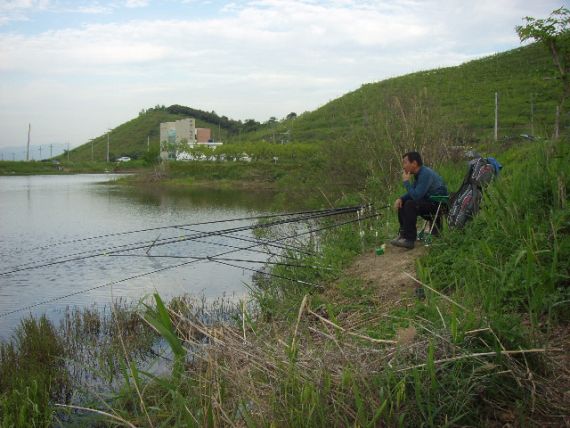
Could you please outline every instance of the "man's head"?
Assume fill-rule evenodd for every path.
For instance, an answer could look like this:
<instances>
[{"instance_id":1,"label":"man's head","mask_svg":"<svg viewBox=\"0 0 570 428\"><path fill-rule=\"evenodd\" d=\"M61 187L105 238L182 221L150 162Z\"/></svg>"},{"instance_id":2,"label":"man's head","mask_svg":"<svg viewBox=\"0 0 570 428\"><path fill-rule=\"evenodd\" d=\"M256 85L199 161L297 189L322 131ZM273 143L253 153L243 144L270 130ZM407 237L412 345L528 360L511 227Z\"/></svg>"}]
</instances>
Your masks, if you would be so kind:
<instances>
[{"instance_id":1,"label":"man's head","mask_svg":"<svg viewBox=\"0 0 570 428\"><path fill-rule=\"evenodd\" d=\"M413 151L407 153L403 155L403 167L406 172L413 174L417 173L423 164L421 156L418 152Z\"/></svg>"}]
</instances>

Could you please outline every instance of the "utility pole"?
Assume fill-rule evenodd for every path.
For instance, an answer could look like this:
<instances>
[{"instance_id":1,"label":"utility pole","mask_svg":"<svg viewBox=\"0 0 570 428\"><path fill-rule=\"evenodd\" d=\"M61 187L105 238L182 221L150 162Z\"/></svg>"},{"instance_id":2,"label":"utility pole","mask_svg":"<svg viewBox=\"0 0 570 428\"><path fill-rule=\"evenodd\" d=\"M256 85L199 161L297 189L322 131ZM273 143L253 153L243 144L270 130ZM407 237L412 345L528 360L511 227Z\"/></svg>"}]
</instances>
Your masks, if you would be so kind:
<instances>
[{"instance_id":1,"label":"utility pole","mask_svg":"<svg viewBox=\"0 0 570 428\"><path fill-rule=\"evenodd\" d=\"M107 135L107 143L106 158L106 162L109 163L109 141L110 131L111 131L109 128Z\"/></svg>"},{"instance_id":2,"label":"utility pole","mask_svg":"<svg viewBox=\"0 0 570 428\"><path fill-rule=\"evenodd\" d=\"M498 139L499 135L499 93L495 91L495 143Z\"/></svg>"},{"instance_id":3,"label":"utility pole","mask_svg":"<svg viewBox=\"0 0 570 428\"><path fill-rule=\"evenodd\" d=\"M69 163L70 155L70 145L68 141L67 146L67 159Z\"/></svg>"},{"instance_id":4,"label":"utility pole","mask_svg":"<svg viewBox=\"0 0 570 428\"><path fill-rule=\"evenodd\" d=\"M27 148L26 157L26 161L29 161L29 153L30 147L31 129L31 122L29 125L28 133Z\"/></svg>"},{"instance_id":5,"label":"utility pole","mask_svg":"<svg viewBox=\"0 0 570 428\"><path fill-rule=\"evenodd\" d=\"M560 118L560 105L557 105L556 108L555 124L554 135L554 139L557 140L559 139Z\"/></svg>"},{"instance_id":6,"label":"utility pole","mask_svg":"<svg viewBox=\"0 0 570 428\"><path fill-rule=\"evenodd\" d=\"M534 102L532 94L531 95L531 131L531 135L534 136Z\"/></svg>"},{"instance_id":7,"label":"utility pole","mask_svg":"<svg viewBox=\"0 0 570 428\"><path fill-rule=\"evenodd\" d=\"M39 149L39 159L41 162L42 158L42 147L40 144Z\"/></svg>"},{"instance_id":8,"label":"utility pole","mask_svg":"<svg viewBox=\"0 0 570 428\"><path fill-rule=\"evenodd\" d=\"M53 148L53 144L50 144L50 158L54 157L52 155Z\"/></svg>"}]
</instances>

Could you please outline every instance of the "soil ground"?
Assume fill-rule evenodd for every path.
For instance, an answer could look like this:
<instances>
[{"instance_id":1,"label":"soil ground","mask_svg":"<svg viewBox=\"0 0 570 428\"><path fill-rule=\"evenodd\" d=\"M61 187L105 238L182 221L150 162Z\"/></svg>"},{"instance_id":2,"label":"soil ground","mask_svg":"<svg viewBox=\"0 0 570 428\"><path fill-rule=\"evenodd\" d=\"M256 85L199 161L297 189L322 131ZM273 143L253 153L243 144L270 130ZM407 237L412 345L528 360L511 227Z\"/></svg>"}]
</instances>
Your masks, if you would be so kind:
<instances>
[{"instance_id":1,"label":"soil ground","mask_svg":"<svg viewBox=\"0 0 570 428\"><path fill-rule=\"evenodd\" d=\"M416 259L425 253L426 249L422 244L418 244L415 248L411 250L395 247L387 243L384 254L378 256L374 250L365 253L358 257L352 265L344 272L347 276L361 279L366 287L374 287L378 305L383 308L392 308L398 305L411 304L412 300L416 299L415 292L419 285L405 273L416 277L416 268L415 263Z\"/></svg>"},{"instance_id":2,"label":"soil ground","mask_svg":"<svg viewBox=\"0 0 570 428\"><path fill-rule=\"evenodd\" d=\"M394 247L387 243L384 254L378 255L372 250L360 255L345 272L347 276L362 280L364 286L374 290L374 304L379 306L379 310L387 312L393 308L413 305L417 299L416 290L422 286L407 275L416 276L416 259L424 254L428 249L420 243L416 243L416 247L412 250ZM551 332L545 331L542 339L544 346L558 350L549 355L552 371L547 379L542 378L543 393L549 396L549 400L560 410L560 414L539 415L528 423L533 426L552 426L570 427L570 415L568 411L570 400L570 325L563 323L553 328ZM489 421L491 426L518 426L514 410L498 412L497 420ZM409 343L414 341L415 331L412 327L408 329L402 329L397 332L397 340L401 343ZM340 296L334 296L338 300Z\"/></svg>"}]
</instances>

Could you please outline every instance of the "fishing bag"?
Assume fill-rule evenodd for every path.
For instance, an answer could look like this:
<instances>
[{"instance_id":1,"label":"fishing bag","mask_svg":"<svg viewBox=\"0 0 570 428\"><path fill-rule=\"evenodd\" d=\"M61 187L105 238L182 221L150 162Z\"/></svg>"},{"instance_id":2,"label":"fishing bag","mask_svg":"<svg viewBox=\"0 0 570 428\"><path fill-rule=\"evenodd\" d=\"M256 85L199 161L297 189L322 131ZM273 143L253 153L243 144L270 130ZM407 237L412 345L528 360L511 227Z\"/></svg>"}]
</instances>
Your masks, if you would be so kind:
<instances>
[{"instance_id":1,"label":"fishing bag","mask_svg":"<svg viewBox=\"0 0 570 428\"><path fill-rule=\"evenodd\" d=\"M470 161L468 171L458 192L451 198L448 213L448 224L450 228L463 228L468 221L475 216L479 209L483 194L483 190L490 182L494 180L502 166L496 159L479 157Z\"/></svg>"}]
</instances>

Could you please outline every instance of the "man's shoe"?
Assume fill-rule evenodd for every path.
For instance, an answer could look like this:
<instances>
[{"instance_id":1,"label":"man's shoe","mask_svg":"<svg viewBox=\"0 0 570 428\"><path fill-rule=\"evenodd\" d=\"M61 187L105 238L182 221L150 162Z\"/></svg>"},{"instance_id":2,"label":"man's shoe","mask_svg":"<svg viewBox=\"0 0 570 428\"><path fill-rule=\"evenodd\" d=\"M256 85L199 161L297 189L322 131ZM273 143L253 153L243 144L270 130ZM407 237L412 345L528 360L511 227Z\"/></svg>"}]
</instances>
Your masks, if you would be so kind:
<instances>
[{"instance_id":1,"label":"man's shoe","mask_svg":"<svg viewBox=\"0 0 570 428\"><path fill-rule=\"evenodd\" d=\"M413 249L415 245L415 242L411 240L407 240L403 238L398 238L391 241L389 242L393 245L397 247L405 248L409 249Z\"/></svg>"},{"instance_id":2,"label":"man's shoe","mask_svg":"<svg viewBox=\"0 0 570 428\"><path fill-rule=\"evenodd\" d=\"M390 244L395 245L397 244L395 244L398 240L402 239L400 235L398 235L398 236L390 241Z\"/></svg>"}]
</instances>

